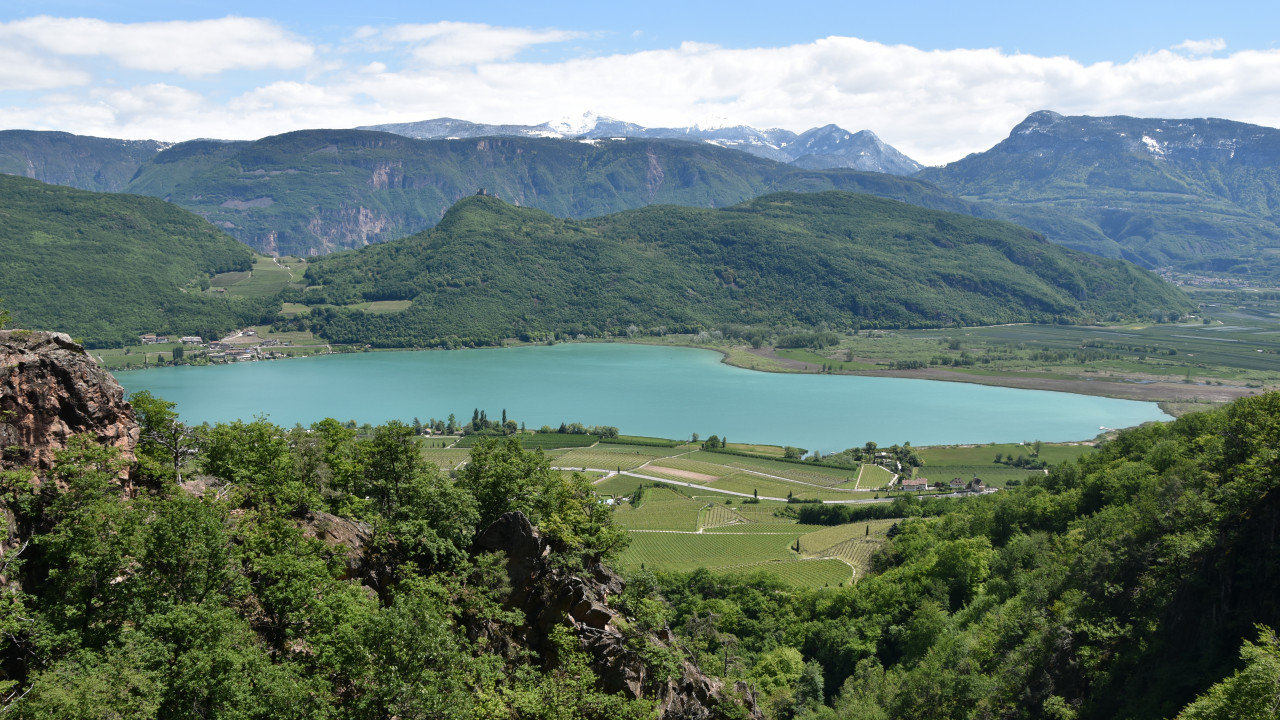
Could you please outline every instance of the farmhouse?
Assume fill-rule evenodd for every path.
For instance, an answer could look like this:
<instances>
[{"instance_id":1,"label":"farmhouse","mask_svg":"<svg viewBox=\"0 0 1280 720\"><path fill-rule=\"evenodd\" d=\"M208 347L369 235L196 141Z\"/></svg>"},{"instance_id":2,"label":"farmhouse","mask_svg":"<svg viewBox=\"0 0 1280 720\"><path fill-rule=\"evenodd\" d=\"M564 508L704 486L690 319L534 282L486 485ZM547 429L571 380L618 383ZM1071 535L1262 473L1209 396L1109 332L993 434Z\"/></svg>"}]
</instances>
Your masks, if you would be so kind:
<instances>
[{"instance_id":1,"label":"farmhouse","mask_svg":"<svg viewBox=\"0 0 1280 720\"><path fill-rule=\"evenodd\" d=\"M202 344L202 338L199 336L184 336L179 340L185 345L189 344L193 344L197 345Z\"/></svg>"},{"instance_id":2,"label":"farmhouse","mask_svg":"<svg viewBox=\"0 0 1280 720\"><path fill-rule=\"evenodd\" d=\"M144 334L139 337L141 344L162 344L168 342L168 336L161 336L153 334Z\"/></svg>"},{"instance_id":3,"label":"farmhouse","mask_svg":"<svg viewBox=\"0 0 1280 720\"><path fill-rule=\"evenodd\" d=\"M919 492L927 490L929 482L927 478L911 478L902 480L901 484L902 490Z\"/></svg>"}]
</instances>

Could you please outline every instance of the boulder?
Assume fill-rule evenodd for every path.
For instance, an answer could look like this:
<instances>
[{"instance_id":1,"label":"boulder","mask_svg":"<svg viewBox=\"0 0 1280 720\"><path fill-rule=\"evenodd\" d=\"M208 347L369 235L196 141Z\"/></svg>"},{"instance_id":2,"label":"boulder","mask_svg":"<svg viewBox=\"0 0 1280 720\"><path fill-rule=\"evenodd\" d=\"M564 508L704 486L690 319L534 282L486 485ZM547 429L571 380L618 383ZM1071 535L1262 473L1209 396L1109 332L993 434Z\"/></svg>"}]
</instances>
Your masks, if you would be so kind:
<instances>
[{"instance_id":1,"label":"boulder","mask_svg":"<svg viewBox=\"0 0 1280 720\"><path fill-rule=\"evenodd\" d=\"M9 469L25 466L41 476L53 467L56 451L66 448L68 440L76 434L91 433L102 444L119 447L131 461L140 433L131 405L124 401L124 389L79 346L65 334L19 330L0 331L0 450L0 468Z\"/></svg>"}]
</instances>

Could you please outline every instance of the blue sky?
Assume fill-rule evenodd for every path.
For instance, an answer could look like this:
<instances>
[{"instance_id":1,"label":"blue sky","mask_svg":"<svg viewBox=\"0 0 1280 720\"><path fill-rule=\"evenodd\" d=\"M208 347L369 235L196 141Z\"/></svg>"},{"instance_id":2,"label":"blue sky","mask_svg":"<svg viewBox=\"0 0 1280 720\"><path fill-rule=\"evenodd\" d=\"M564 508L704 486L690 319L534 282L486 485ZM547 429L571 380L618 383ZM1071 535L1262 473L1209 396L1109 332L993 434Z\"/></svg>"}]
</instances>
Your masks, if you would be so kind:
<instances>
[{"instance_id":1,"label":"blue sky","mask_svg":"<svg viewBox=\"0 0 1280 720\"><path fill-rule=\"evenodd\" d=\"M181 140L201 136L248 138L305 127L337 127L448 116L488 122L536 123L591 111L647 125L740 123L797 130L832 122L852 130L869 129L924 163L943 163L997 143L1025 114L1043 108L1071 114L1221 117L1280 126L1280 3L1107 3L1084 0L1049 10L1027 2L744 2L548 3L322 2L7 0L0 8L0 128L56 129L95 135Z\"/></svg>"}]
</instances>

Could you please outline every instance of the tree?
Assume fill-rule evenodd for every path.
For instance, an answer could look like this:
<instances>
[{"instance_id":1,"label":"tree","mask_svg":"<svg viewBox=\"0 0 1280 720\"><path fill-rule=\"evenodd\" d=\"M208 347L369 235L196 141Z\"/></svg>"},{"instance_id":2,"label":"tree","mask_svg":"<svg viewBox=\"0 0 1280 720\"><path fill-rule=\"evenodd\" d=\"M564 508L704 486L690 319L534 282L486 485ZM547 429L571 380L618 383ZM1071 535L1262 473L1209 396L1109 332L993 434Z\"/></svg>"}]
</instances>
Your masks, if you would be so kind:
<instances>
[{"instance_id":1,"label":"tree","mask_svg":"<svg viewBox=\"0 0 1280 720\"><path fill-rule=\"evenodd\" d=\"M1043 442L1037 439L1032 444L1032 457L1039 457L1041 450L1043 446Z\"/></svg>"},{"instance_id":2,"label":"tree","mask_svg":"<svg viewBox=\"0 0 1280 720\"><path fill-rule=\"evenodd\" d=\"M0 298L0 329L3 329L10 319L10 313L2 307L3 299L4 298Z\"/></svg>"},{"instance_id":3,"label":"tree","mask_svg":"<svg viewBox=\"0 0 1280 720\"><path fill-rule=\"evenodd\" d=\"M1268 626L1257 626L1259 639L1257 644L1245 641L1239 653L1246 666L1230 677L1215 685L1189 705L1178 716L1177 720L1270 720L1280 716L1280 639Z\"/></svg>"},{"instance_id":4,"label":"tree","mask_svg":"<svg viewBox=\"0 0 1280 720\"><path fill-rule=\"evenodd\" d=\"M154 397L149 391L138 391L129 397L139 422L141 432L138 453L144 465L147 458L165 462L167 470L171 470L177 484L182 482L182 466L185 461L199 453L201 438L196 429L182 423L173 409L176 404Z\"/></svg>"},{"instance_id":5,"label":"tree","mask_svg":"<svg viewBox=\"0 0 1280 720\"><path fill-rule=\"evenodd\" d=\"M519 511L532 515L534 489L547 485L546 480L552 473L541 450L525 453L517 436L511 436L504 439L483 438L472 448L470 461L459 473L458 485L475 498L479 515L477 528L482 530L506 512Z\"/></svg>"}]
</instances>

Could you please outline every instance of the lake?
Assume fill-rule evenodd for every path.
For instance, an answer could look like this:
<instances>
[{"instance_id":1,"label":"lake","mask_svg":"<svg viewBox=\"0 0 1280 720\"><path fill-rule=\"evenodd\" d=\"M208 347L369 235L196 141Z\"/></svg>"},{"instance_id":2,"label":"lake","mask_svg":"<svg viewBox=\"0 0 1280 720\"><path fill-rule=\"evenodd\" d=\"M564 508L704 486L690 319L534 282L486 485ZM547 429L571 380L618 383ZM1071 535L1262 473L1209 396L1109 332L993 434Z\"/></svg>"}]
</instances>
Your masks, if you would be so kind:
<instances>
[{"instance_id":1,"label":"lake","mask_svg":"<svg viewBox=\"0 0 1280 720\"><path fill-rule=\"evenodd\" d=\"M476 407L496 421L505 408L509 417L532 428L576 422L616 426L625 434L678 438L716 434L731 441L791 445L827 453L872 441L884 446L908 441L915 445L1091 439L1101 427L1120 428L1170 418L1153 403L961 383L893 378L767 373L726 366L716 352L687 348L592 343L449 351L360 353L201 367L175 367L114 373L128 392L143 390L175 403L182 418L189 423L228 421L263 415L280 425L308 424L326 417L372 423L457 416L459 422L469 421Z\"/></svg>"}]
</instances>

